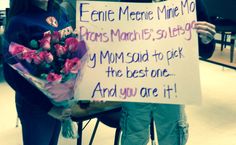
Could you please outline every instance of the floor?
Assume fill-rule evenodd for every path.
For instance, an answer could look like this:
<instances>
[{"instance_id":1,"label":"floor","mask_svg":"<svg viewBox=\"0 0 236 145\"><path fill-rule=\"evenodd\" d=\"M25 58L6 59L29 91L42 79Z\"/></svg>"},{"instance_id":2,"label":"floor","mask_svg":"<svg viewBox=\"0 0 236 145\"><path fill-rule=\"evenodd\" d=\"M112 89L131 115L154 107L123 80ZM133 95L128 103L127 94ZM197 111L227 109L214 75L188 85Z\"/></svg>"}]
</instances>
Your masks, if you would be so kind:
<instances>
[{"instance_id":1,"label":"floor","mask_svg":"<svg viewBox=\"0 0 236 145\"><path fill-rule=\"evenodd\" d=\"M229 46L228 46L221 51L220 46L218 43L217 46L212 57L209 60L216 62L218 62L226 65L231 66L236 68L236 49L234 52L233 62L230 62L230 50Z\"/></svg>"},{"instance_id":2,"label":"floor","mask_svg":"<svg viewBox=\"0 0 236 145\"><path fill-rule=\"evenodd\" d=\"M202 90L202 96L203 98L202 105L198 106L186 106L186 110L190 127L189 133L190 133L189 139L187 145L236 145L236 96L235 98L236 90L235 88L236 84L236 74L235 70L224 68L220 66L200 61L200 70ZM21 127L16 127L16 120L17 122L14 100L14 93L4 81L0 75L0 117L1 115L0 124L0 145L22 145L21 134ZM95 138L94 145L112 145L114 137L115 130L104 125L100 124ZM83 145L88 145L89 139L94 125L96 120L92 120L89 124L84 131L83 141ZM59 145L76 145L76 140L70 140L60 137L59 141Z\"/></svg>"}]
</instances>

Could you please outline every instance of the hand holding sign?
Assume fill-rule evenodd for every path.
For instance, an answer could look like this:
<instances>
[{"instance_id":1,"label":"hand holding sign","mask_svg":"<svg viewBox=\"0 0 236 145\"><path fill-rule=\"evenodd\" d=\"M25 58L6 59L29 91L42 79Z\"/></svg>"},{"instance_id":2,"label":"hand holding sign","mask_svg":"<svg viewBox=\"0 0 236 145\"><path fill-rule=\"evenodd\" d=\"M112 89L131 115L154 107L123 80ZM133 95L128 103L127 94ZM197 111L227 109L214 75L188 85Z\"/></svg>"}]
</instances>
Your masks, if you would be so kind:
<instances>
[{"instance_id":1,"label":"hand holding sign","mask_svg":"<svg viewBox=\"0 0 236 145\"><path fill-rule=\"evenodd\" d=\"M214 29L216 29L215 25L212 24L208 22L198 21L200 22L196 22L195 25L195 27L197 31L198 32L202 42L205 44L207 44L211 42L212 40L213 38L214 40L214 35L216 34L216 30Z\"/></svg>"}]
</instances>

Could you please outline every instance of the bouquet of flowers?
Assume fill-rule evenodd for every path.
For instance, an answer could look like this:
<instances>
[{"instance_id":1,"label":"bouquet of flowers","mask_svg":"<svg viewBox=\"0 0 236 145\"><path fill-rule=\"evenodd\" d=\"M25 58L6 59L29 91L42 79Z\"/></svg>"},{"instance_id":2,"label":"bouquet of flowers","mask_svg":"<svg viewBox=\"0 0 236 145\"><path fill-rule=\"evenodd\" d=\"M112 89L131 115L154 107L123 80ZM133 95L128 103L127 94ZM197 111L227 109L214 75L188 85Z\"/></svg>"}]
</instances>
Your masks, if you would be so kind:
<instances>
[{"instance_id":1,"label":"bouquet of flowers","mask_svg":"<svg viewBox=\"0 0 236 145\"><path fill-rule=\"evenodd\" d=\"M68 107L75 101L74 94L74 88L78 83L79 78L81 75L81 70L86 59L86 55L87 49L84 41L82 39L81 41L77 39L76 35L72 34L68 36L62 37L59 32L55 31L51 31L50 33L45 34L41 40L31 40L28 48L22 45L12 42L10 43L9 47L9 51L11 56L8 60L9 65L14 68L14 69L31 83L34 85L48 97L54 105L61 107ZM63 121L62 128L62 135L68 138L75 137L72 126L72 119L67 120Z\"/></svg>"}]
</instances>

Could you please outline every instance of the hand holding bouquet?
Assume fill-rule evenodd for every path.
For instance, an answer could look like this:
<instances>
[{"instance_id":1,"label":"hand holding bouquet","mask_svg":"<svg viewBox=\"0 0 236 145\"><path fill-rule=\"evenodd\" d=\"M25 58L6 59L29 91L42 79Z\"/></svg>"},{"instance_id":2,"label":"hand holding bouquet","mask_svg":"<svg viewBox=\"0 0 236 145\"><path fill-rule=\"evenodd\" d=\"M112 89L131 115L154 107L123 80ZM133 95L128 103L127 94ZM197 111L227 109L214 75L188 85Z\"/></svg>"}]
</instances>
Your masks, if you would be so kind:
<instances>
[{"instance_id":1,"label":"hand holding bouquet","mask_svg":"<svg viewBox=\"0 0 236 145\"><path fill-rule=\"evenodd\" d=\"M80 76L83 65L86 59L86 55L87 49L84 41L78 40L74 34L65 37L61 37L60 32L52 31L44 35L42 39L38 40L31 40L28 47L12 42L10 43L9 47L9 51L11 56L8 60L9 65L11 66L20 74L32 84L35 86L47 96L55 106L67 108L71 106L71 103L75 101L74 94L74 88L78 83L78 79ZM62 134L67 137L72 137L72 134L69 132ZM71 122L70 118L68 122ZM66 135L71 134L68 136Z\"/></svg>"}]
</instances>

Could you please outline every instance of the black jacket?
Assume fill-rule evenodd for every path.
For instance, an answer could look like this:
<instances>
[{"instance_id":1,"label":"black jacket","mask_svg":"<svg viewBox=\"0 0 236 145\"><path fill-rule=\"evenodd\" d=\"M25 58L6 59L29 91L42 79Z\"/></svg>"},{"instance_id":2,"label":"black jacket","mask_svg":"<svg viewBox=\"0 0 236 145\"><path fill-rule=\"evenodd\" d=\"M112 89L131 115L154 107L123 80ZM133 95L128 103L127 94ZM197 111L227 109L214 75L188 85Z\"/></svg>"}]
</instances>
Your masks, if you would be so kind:
<instances>
[{"instance_id":1,"label":"black jacket","mask_svg":"<svg viewBox=\"0 0 236 145\"><path fill-rule=\"evenodd\" d=\"M50 30L57 31L69 26L69 22L65 14L50 8L47 12L37 7L32 5L29 11L23 13L13 17L9 21L8 26L6 30L4 35L5 41L5 45L3 49L5 61L3 66L5 79L10 86L15 90L16 94L16 103L29 110L33 108L39 108L44 111L47 112L52 108L52 104L46 95L45 95L34 86L25 79L12 68L6 62L9 57L8 48L8 44L11 42L19 43L27 47L30 41L34 39L37 40L42 39L43 33ZM46 20L50 15L56 18L58 22L58 27L56 28L48 24Z\"/></svg>"}]
</instances>

